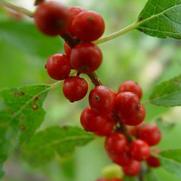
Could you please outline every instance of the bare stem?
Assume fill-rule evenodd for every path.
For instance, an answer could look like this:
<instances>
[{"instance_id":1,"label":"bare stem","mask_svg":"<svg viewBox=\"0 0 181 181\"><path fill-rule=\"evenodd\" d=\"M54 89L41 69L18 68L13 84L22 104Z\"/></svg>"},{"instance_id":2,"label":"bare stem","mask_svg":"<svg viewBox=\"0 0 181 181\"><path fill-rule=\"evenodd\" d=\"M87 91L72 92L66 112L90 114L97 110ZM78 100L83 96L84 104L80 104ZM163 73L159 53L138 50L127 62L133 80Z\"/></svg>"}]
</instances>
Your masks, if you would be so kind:
<instances>
[{"instance_id":1,"label":"bare stem","mask_svg":"<svg viewBox=\"0 0 181 181\"><path fill-rule=\"evenodd\" d=\"M87 74L91 80L94 85L97 86L102 85L102 83L99 79L95 72L93 73Z\"/></svg>"},{"instance_id":2,"label":"bare stem","mask_svg":"<svg viewBox=\"0 0 181 181\"><path fill-rule=\"evenodd\" d=\"M25 15L29 17L33 17L33 12L32 12L29 10L25 8L21 7L18 6L12 3L8 2L4 1L6 0L1 0L0 2L0 6L2 6L9 9L13 10L17 12Z\"/></svg>"},{"instance_id":3,"label":"bare stem","mask_svg":"<svg viewBox=\"0 0 181 181\"><path fill-rule=\"evenodd\" d=\"M139 26L140 24L140 22L135 22L122 29L118 31L104 37L99 39L93 43L99 44L104 43L108 41L112 40L129 32L133 30Z\"/></svg>"}]
</instances>

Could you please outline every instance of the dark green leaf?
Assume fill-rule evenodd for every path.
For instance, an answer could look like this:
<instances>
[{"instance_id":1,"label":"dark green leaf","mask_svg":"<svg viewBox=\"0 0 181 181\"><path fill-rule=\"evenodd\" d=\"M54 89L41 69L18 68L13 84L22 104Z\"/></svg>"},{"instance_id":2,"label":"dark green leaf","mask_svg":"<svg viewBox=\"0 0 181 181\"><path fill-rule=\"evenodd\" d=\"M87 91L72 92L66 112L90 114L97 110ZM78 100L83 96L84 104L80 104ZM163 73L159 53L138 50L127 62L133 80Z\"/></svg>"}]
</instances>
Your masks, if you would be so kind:
<instances>
[{"instance_id":1,"label":"dark green leaf","mask_svg":"<svg viewBox=\"0 0 181 181\"><path fill-rule=\"evenodd\" d=\"M150 102L153 104L160 106L180 106L181 104L181 76L176 76L178 77L173 78L168 81L166 81L162 83L154 88L153 92L150 97Z\"/></svg>"},{"instance_id":2,"label":"dark green leaf","mask_svg":"<svg viewBox=\"0 0 181 181\"><path fill-rule=\"evenodd\" d=\"M61 38L52 38L45 36L39 32L38 31L35 26L35 25L29 22L18 21L20 22L9 20L0 21L0 39L1 39L20 49L22 51L27 53L31 55L38 56L44 58L46 58L52 54L57 52L62 49L62 43L60 39Z\"/></svg>"},{"instance_id":3,"label":"dark green leaf","mask_svg":"<svg viewBox=\"0 0 181 181\"><path fill-rule=\"evenodd\" d=\"M181 149L174 149L176 150L171 150L163 151L160 153L160 157L161 163L163 168L169 172L181 178Z\"/></svg>"},{"instance_id":4,"label":"dark green leaf","mask_svg":"<svg viewBox=\"0 0 181 181\"><path fill-rule=\"evenodd\" d=\"M42 164L48 161L57 154L61 157L67 156L74 151L75 147L80 146L82 146L90 142L94 138L92 134L87 133L81 129L76 127L50 127L45 130L41 131L34 135L28 144L24 146L22 150L23 150L25 159L29 160L31 163L36 164Z\"/></svg>"},{"instance_id":5,"label":"dark green leaf","mask_svg":"<svg viewBox=\"0 0 181 181\"><path fill-rule=\"evenodd\" d=\"M179 0L148 0L148 1L145 7L139 16L139 20L140 24L138 28L141 31L152 36L154 36L162 38L170 37L174 38L179 39L181 38L181 1Z\"/></svg>"}]
</instances>

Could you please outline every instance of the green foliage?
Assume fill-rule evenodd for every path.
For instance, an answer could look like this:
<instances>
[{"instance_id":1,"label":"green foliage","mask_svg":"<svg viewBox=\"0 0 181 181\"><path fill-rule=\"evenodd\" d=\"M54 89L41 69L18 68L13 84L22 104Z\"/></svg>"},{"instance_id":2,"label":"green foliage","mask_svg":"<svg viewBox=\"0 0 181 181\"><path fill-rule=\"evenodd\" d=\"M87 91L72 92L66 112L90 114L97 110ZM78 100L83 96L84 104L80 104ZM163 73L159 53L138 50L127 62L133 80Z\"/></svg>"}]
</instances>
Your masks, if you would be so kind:
<instances>
[{"instance_id":1,"label":"green foliage","mask_svg":"<svg viewBox=\"0 0 181 181\"><path fill-rule=\"evenodd\" d=\"M181 178L181 171L180 173L181 167L181 151L180 149L176 149L174 150L170 150L162 151L160 155L161 164L164 169L180 178Z\"/></svg>"},{"instance_id":2,"label":"green foliage","mask_svg":"<svg viewBox=\"0 0 181 181\"><path fill-rule=\"evenodd\" d=\"M80 146L82 146L90 142L94 138L92 134L87 133L81 129L77 127L61 127L55 126L57 127L51 127L39 132L33 136L29 143L27 145L23 146L23 151L25 159L27 159L30 163L38 165L41 165L48 162L50 160L55 157L55 154L57 154L61 157L69 156L75 149L75 147Z\"/></svg>"},{"instance_id":3,"label":"green foliage","mask_svg":"<svg viewBox=\"0 0 181 181\"><path fill-rule=\"evenodd\" d=\"M181 37L181 10L181 1L179 0L148 0L148 1L145 7L139 16L140 27L139 25L138 29L141 31L152 36L160 37L161 38L165 38L170 37L180 39Z\"/></svg>"},{"instance_id":4,"label":"green foliage","mask_svg":"<svg viewBox=\"0 0 181 181\"><path fill-rule=\"evenodd\" d=\"M153 92L150 97L150 102L153 104L160 106L180 106L181 104L181 76L178 76L162 83L154 88Z\"/></svg>"},{"instance_id":5,"label":"green foliage","mask_svg":"<svg viewBox=\"0 0 181 181\"><path fill-rule=\"evenodd\" d=\"M157 176L154 172L153 170L149 170L144 176L145 181L159 181L159 180Z\"/></svg>"}]
</instances>

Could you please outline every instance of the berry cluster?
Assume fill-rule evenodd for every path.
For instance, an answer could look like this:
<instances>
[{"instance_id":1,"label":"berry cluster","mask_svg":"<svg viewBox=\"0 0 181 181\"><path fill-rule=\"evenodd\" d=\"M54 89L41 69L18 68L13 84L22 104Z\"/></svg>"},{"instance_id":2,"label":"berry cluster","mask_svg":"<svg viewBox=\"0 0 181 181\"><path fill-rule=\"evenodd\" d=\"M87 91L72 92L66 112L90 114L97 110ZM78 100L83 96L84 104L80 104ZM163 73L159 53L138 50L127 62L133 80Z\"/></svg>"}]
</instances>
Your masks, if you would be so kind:
<instances>
[{"instance_id":1,"label":"berry cluster","mask_svg":"<svg viewBox=\"0 0 181 181\"><path fill-rule=\"evenodd\" d=\"M145 116L145 111L144 107L141 103L142 93L141 87L133 81L127 81L121 84L117 92L110 89L91 79L95 86L95 88L89 93L89 106L83 110L80 120L82 125L86 131L92 132L99 136L105 136L105 148L111 160L121 166L122 166L124 173L129 176L135 176L139 174L141 170L141 165L142 161L146 161L149 166L154 167L158 167L160 164L159 159L154 156L150 147L158 144L161 138L161 134L159 129L156 124L143 124ZM91 77L101 64L102 60L102 51L91 41L94 41L101 37L104 32L105 26L103 18L98 13L77 7L70 7L68 8L54 1L39 1L39 3L34 16L35 22L39 30L45 34L51 36L61 36L65 41L64 47L65 53L63 54L58 53L51 56L45 66L50 77L56 80L64 80L63 90L65 97L72 102L80 100L88 93L88 84L85 79L81 78L80 74L84 73ZM75 70L76 75L71 75L71 70ZM111 181L122 181L119 179L112 179ZM98 181L106 181L108 180L102 179Z\"/></svg>"},{"instance_id":2,"label":"berry cluster","mask_svg":"<svg viewBox=\"0 0 181 181\"><path fill-rule=\"evenodd\" d=\"M65 54L58 53L51 56L45 66L50 77L56 80L64 80L64 84L63 89L64 95L72 102L77 101L83 98L86 94L88 90L88 84L84 79L79 77L80 73L90 74L94 72L101 65L102 61L102 53L99 47L91 42L101 37L104 32L105 26L103 18L97 13L92 11L85 10L81 8L77 7L72 7L68 8L54 1L48 2L43 2L39 4L37 8L34 16L35 22L39 30L45 34L51 36L55 36L59 35L66 40L65 45L64 43ZM70 76L71 70L77 70L77 76Z\"/></svg>"},{"instance_id":3,"label":"berry cluster","mask_svg":"<svg viewBox=\"0 0 181 181\"><path fill-rule=\"evenodd\" d=\"M141 165L142 161L146 161L150 167L158 167L160 164L158 158L154 157L151 152L150 146L153 146L159 143L161 138L161 134L159 129L156 124L143 124L145 116L145 111L144 107L140 102L142 95L142 91L139 85L132 81L127 81L120 85L118 92L116 93L106 87L101 85L94 88L90 93L89 97L89 101L90 107L85 108L81 115L81 123L85 130L92 132L99 136L105 136L105 148L111 160L121 166L122 166L125 175L131 176L135 176L139 174L141 170Z\"/></svg>"}]
</instances>

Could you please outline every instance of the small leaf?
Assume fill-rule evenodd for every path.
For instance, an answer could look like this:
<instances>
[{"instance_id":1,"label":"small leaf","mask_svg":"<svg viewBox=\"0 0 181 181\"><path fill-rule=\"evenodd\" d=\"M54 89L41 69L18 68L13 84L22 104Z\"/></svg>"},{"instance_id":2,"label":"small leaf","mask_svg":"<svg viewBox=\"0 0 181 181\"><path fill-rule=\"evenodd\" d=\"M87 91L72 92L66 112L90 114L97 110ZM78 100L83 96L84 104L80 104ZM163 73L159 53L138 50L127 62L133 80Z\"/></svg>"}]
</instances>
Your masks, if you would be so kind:
<instances>
[{"instance_id":1,"label":"small leaf","mask_svg":"<svg viewBox=\"0 0 181 181\"><path fill-rule=\"evenodd\" d=\"M158 37L162 38L173 37L171 38L181 39L181 1L179 0L148 0L147 4L146 5L142 11L139 16L139 20L138 20L140 23L138 29L143 32L149 35Z\"/></svg>"},{"instance_id":2,"label":"small leaf","mask_svg":"<svg viewBox=\"0 0 181 181\"><path fill-rule=\"evenodd\" d=\"M16 139L19 134L21 143L28 141L42 122L44 118L45 113L42 107L42 105L47 94L50 89L50 85L38 85L36 86L28 86L19 88L5 89L0 92L0 169L3 163L7 158L10 150L14 147L16 143ZM0 176L2 171L0 170Z\"/></svg>"},{"instance_id":3,"label":"small leaf","mask_svg":"<svg viewBox=\"0 0 181 181\"><path fill-rule=\"evenodd\" d=\"M176 77L164 82L159 85L155 87L150 97L150 102L153 104L160 106L181 106L181 75L180 75Z\"/></svg>"},{"instance_id":4,"label":"small leaf","mask_svg":"<svg viewBox=\"0 0 181 181\"><path fill-rule=\"evenodd\" d=\"M153 170L151 170L145 174L144 177L145 181L159 181L158 177L157 176Z\"/></svg>"},{"instance_id":5,"label":"small leaf","mask_svg":"<svg viewBox=\"0 0 181 181\"><path fill-rule=\"evenodd\" d=\"M173 150L169 150L163 151L160 153L160 157L158 158L160 158L162 167L169 172L179 177L181 177L181 149L177 149Z\"/></svg>"},{"instance_id":6,"label":"small leaf","mask_svg":"<svg viewBox=\"0 0 181 181\"><path fill-rule=\"evenodd\" d=\"M29 160L31 163L36 165L45 163L51 159L57 154L61 157L67 156L71 154L75 149L78 146L82 146L88 143L94 139L92 138L94 138L92 134L87 133L81 129L76 127L50 127L45 130L41 131L34 135L28 144L24 145L22 149L24 154L25 159Z\"/></svg>"}]
</instances>

